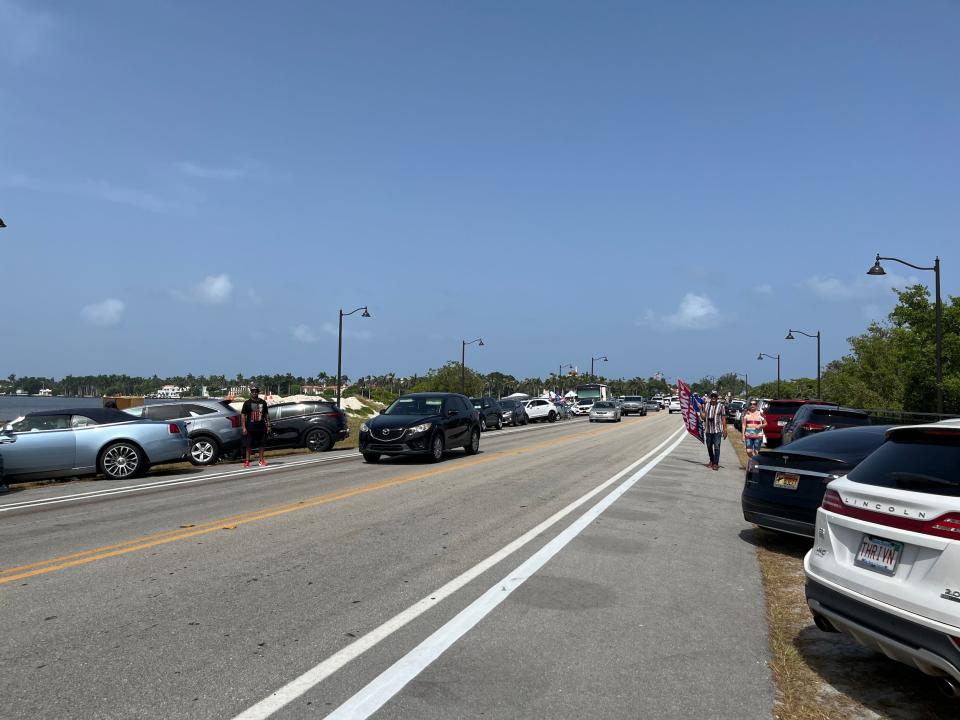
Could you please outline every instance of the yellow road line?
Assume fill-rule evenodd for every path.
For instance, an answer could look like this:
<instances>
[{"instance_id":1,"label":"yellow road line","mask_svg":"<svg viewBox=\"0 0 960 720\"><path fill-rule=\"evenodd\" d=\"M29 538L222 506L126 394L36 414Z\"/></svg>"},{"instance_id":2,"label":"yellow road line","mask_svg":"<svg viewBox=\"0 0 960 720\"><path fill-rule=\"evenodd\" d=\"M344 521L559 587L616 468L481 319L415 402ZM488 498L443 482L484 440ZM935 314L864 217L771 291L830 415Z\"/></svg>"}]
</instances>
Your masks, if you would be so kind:
<instances>
[{"instance_id":1,"label":"yellow road line","mask_svg":"<svg viewBox=\"0 0 960 720\"><path fill-rule=\"evenodd\" d=\"M161 532L118 543L56 557L47 560L0 570L0 585L31 577L74 567L211 533L224 529L232 529L238 526L323 505L388 488L411 483L439 475L483 465L508 456L514 456L618 429L630 427L595 429L540 442L511 450L504 450L489 455L440 466L430 470L372 483L355 488L312 497L295 503L252 511L191 526Z\"/></svg>"}]
</instances>

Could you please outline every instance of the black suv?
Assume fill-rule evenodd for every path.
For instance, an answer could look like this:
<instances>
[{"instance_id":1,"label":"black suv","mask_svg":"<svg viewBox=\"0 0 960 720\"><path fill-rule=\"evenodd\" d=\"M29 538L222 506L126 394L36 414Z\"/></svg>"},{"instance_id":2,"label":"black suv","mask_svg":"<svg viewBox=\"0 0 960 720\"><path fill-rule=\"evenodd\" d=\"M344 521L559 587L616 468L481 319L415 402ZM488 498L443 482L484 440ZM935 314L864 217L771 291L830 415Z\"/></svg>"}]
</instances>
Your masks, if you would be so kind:
<instances>
[{"instance_id":1,"label":"black suv","mask_svg":"<svg viewBox=\"0 0 960 720\"><path fill-rule=\"evenodd\" d=\"M471 402L479 414L481 430L484 431L491 428L501 429L503 425L503 411L498 401L490 397L484 397L480 398L471 398Z\"/></svg>"},{"instance_id":2,"label":"black suv","mask_svg":"<svg viewBox=\"0 0 960 720\"><path fill-rule=\"evenodd\" d=\"M467 396L454 393L412 393L400 397L379 415L360 425L359 448L366 462L376 463L382 455L428 455L433 462L441 460L444 451L456 447L463 447L468 456L478 453L481 431L479 414Z\"/></svg>"},{"instance_id":3,"label":"black suv","mask_svg":"<svg viewBox=\"0 0 960 720\"><path fill-rule=\"evenodd\" d=\"M331 402L309 401L285 403L270 406L268 410L271 426L271 433L266 440L266 448L281 448L304 447L316 452L329 451L336 442L350 436L345 413Z\"/></svg>"},{"instance_id":4,"label":"black suv","mask_svg":"<svg viewBox=\"0 0 960 720\"><path fill-rule=\"evenodd\" d=\"M806 436L829 430L870 425L871 421L869 415L863 410L842 407L812 404L807 404L800 407L782 430L782 444L787 444Z\"/></svg>"}]
</instances>

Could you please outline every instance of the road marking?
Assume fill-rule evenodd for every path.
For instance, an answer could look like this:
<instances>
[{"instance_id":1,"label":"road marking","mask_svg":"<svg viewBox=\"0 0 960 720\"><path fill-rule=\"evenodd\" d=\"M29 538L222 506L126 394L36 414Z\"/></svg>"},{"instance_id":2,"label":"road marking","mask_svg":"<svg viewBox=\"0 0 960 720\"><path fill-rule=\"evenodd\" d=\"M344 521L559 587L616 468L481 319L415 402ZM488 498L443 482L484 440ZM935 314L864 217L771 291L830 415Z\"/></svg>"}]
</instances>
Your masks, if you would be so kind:
<instances>
[{"instance_id":1,"label":"road marking","mask_svg":"<svg viewBox=\"0 0 960 720\"><path fill-rule=\"evenodd\" d=\"M524 546L629 473L674 441L668 448L616 490L595 506L560 535L564 537L575 526L581 529L595 517L594 511L598 506L597 515L671 452L686 436L685 428L680 428L652 450L509 544L373 630L353 642L237 716L233 720L264 720L329 677L350 662L445 599ZM516 571L486 594L503 592L504 599L514 588ZM545 546L520 567L524 567L557 543L556 539ZM563 546L565 541L546 555L543 564ZM352 715L342 714L338 717L366 717L377 708L373 708L366 714ZM447 633L451 643L471 626L454 635ZM510 591L504 592L499 589L509 582ZM476 602L459 614L458 618L474 606ZM579 529L569 535L570 539L579 533ZM368 685L355 698L372 686ZM341 712L343 706L334 712Z\"/></svg>"},{"instance_id":2,"label":"road marking","mask_svg":"<svg viewBox=\"0 0 960 720\"><path fill-rule=\"evenodd\" d=\"M249 476L255 473L271 472L309 465L353 459L359 459L361 456L358 450L350 453L286 462L276 465L270 465L265 468L255 467L248 469L236 469L185 478L173 478L138 484L103 489L54 497L14 502L0 505L0 513L99 498L204 482L243 475ZM536 428L516 428L498 431L496 435L487 439L492 440L513 434L566 426L554 424Z\"/></svg>"},{"instance_id":3,"label":"road marking","mask_svg":"<svg viewBox=\"0 0 960 720\"><path fill-rule=\"evenodd\" d=\"M610 428L590 430L508 450L503 450L492 454L444 464L433 469L372 483L351 489L323 494L285 505L261 509L184 528L165 531L106 546L91 549L53 558L47 560L0 570L0 585L31 577L74 567L219 531L226 526L234 527L324 505L387 488L399 486L443 474L474 467L492 462L507 456L520 455L578 439L609 432Z\"/></svg>"}]
</instances>

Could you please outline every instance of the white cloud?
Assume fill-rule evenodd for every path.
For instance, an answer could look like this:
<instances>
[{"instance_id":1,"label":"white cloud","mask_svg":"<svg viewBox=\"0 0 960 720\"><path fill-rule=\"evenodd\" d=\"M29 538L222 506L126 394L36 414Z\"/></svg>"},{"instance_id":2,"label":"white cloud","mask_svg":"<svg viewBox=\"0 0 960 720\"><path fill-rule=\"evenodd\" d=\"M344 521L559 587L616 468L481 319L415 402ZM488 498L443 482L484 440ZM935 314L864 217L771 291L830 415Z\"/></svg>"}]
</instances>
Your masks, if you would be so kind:
<instances>
[{"instance_id":1,"label":"white cloud","mask_svg":"<svg viewBox=\"0 0 960 720\"><path fill-rule=\"evenodd\" d=\"M229 301L233 289L233 285L228 274L224 273L219 275L207 276L194 288L194 292L197 298L202 301L213 304L221 304Z\"/></svg>"},{"instance_id":2,"label":"white cloud","mask_svg":"<svg viewBox=\"0 0 960 720\"><path fill-rule=\"evenodd\" d=\"M687 293L681 301L676 311L668 315L661 317L651 309L646 310L641 318L636 321L636 325L651 327L657 329L706 329L718 326L722 320L722 316L716 306L707 296L694 293Z\"/></svg>"},{"instance_id":3,"label":"white cloud","mask_svg":"<svg viewBox=\"0 0 960 720\"><path fill-rule=\"evenodd\" d=\"M250 169L244 166L212 166L199 164L187 161L177 163L176 167L179 171L187 176L200 179L215 180L225 180L229 181L241 179L249 175Z\"/></svg>"},{"instance_id":4,"label":"white cloud","mask_svg":"<svg viewBox=\"0 0 960 720\"><path fill-rule=\"evenodd\" d=\"M771 285L767 283L763 283L754 287L753 289L755 293L763 295L773 295L773 289Z\"/></svg>"},{"instance_id":5,"label":"white cloud","mask_svg":"<svg viewBox=\"0 0 960 720\"><path fill-rule=\"evenodd\" d=\"M94 325L105 326L115 325L120 322L126 305L120 300L110 298L101 302L82 307L82 313L85 320L89 323Z\"/></svg>"},{"instance_id":6,"label":"white cloud","mask_svg":"<svg viewBox=\"0 0 960 720\"><path fill-rule=\"evenodd\" d=\"M701 329L715 327L720 319L719 311L711 300L706 296L693 293L686 293L677 311L665 318L668 323L677 327L689 329Z\"/></svg>"},{"instance_id":7,"label":"white cloud","mask_svg":"<svg viewBox=\"0 0 960 720\"><path fill-rule=\"evenodd\" d=\"M37 192L62 194L89 198L133 207L152 212L160 213L185 208L190 203L171 200L151 192L128 186L118 185L103 180L61 181L40 179L20 174L13 174L0 178L0 186L20 188Z\"/></svg>"},{"instance_id":8,"label":"white cloud","mask_svg":"<svg viewBox=\"0 0 960 720\"><path fill-rule=\"evenodd\" d=\"M362 340L366 340L372 338L372 333L367 330L356 330L345 326L343 333L344 337L349 337ZM330 322L326 322L320 327L324 332L334 337L338 337L338 326Z\"/></svg>"},{"instance_id":9,"label":"white cloud","mask_svg":"<svg viewBox=\"0 0 960 720\"><path fill-rule=\"evenodd\" d=\"M44 51L56 26L54 18L50 13L27 8L12 0L0 0L0 25L3 37L0 47L0 56L13 63L19 64L33 58Z\"/></svg>"},{"instance_id":10,"label":"white cloud","mask_svg":"<svg viewBox=\"0 0 960 720\"><path fill-rule=\"evenodd\" d=\"M300 324L291 328L291 333L294 339L299 342L312 344L319 341L319 337L305 324Z\"/></svg>"},{"instance_id":11,"label":"white cloud","mask_svg":"<svg viewBox=\"0 0 960 720\"><path fill-rule=\"evenodd\" d=\"M908 276L888 272L888 274L880 276L857 275L848 280L843 279L832 276L823 276L815 275L806 279L801 285L823 300L850 300L860 298L868 298L886 294L893 288L901 289L922 282L918 277L912 275Z\"/></svg>"}]
</instances>

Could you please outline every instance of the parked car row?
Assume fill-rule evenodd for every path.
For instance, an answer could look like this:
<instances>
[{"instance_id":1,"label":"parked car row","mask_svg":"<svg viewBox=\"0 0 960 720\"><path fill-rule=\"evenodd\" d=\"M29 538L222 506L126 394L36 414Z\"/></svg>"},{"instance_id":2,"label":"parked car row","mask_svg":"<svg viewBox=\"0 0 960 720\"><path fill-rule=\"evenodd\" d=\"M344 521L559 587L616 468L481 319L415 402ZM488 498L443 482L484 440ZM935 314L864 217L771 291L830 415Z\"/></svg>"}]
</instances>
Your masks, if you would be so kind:
<instances>
[{"instance_id":1,"label":"parked car row","mask_svg":"<svg viewBox=\"0 0 960 720\"><path fill-rule=\"evenodd\" d=\"M806 597L817 627L826 632L843 632L861 644L935 677L942 691L952 698L960 696L960 509L960 419L915 426L870 425L865 412L820 402L794 403L786 409L782 401L771 401L768 410L789 409L791 417L781 425L781 447L765 450L749 460L741 501L745 519L767 529L810 537L814 545L805 557Z\"/></svg>"}]
</instances>

